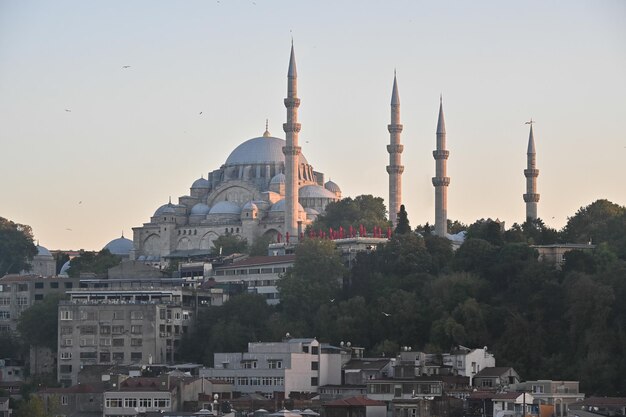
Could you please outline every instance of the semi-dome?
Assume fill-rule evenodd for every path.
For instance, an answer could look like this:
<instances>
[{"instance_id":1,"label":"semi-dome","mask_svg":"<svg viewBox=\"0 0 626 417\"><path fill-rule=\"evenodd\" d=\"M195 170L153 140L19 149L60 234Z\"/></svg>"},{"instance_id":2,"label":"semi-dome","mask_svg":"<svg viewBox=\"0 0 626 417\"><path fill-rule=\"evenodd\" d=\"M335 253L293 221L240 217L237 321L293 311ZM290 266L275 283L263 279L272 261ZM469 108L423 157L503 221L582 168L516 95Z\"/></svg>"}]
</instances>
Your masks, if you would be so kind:
<instances>
[{"instance_id":1,"label":"semi-dome","mask_svg":"<svg viewBox=\"0 0 626 417\"><path fill-rule=\"evenodd\" d=\"M193 189L206 189L210 188L210 185L208 180L201 177L195 181L193 183L191 187Z\"/></svg>"},{"instance_id":2,"label":"semi-dome","mask_svg":"<svg viewBox=\"0 0 626 417\"><path fill-rule=\"evenodd\" d=\"M314 208L308 207L306 208L305 209L305 213L306 211L307 215L317 216L320 215L320 212Z\"/></svg>"},{"instance_id":3,"label":"semi-dome","mask_svg":"<svg viewBox=\"0 0 626 417\"><path fill-rule=\"evenodd\" d=\"M111 254L123 256L128 256L133 248L133 241L126 238L122 235L121 237L113 240L108 243L103 249L108 249Z\"/></svg>"},{"instance_id":4,"label":"semi-dome","mask_svg":"<svg viewBox=\"0 0 626 417\"><path fill-rule=\"evenodd\" d=\"M165 214L175 214L175 207L172 203L168 203L168 204L163 205L156 210L154 214L154 216L159 216Z\"/></svg>"},{"instance_id":5,"label":"semi-dome","mask_svg":"<svg viewBox=\"0 0 626 417\"><path fill-rule=\"evenodd\" d=\"M193 215L205 215L209 213L211 208L207 205L203 203L196 203L191 209L190 214Z\"/></svg>"},{"instance_id":6,"label":"semi-dome","mask_svg":"<svg viewBox=\"0 0 626 417\"><path fill-rule=\"evenodd\" d=\"M50 251L46 248L42 246L38 245L36 245L36 247L38 251L37 256L53 257Z\"/></svg>"},{"instance_id":7,"label":"semi-dome","mask_svg":"<svg viewBox=\"0 0 626 417\"><path fill-rule=\"evenodd\" d=\"M337 197L334 193L318 185L305 185L299 189L299 198L326 198L335 200Z\"/></svg>"},{"instance_id":8,"label":"semi-dome","mask_svg":"<svg viewBox=\"0 0 626 417\"><path fill-rule=\"evenodd\" d=\"M270 184L283 184L286 182L286 178L284 174L282 173L280 173L271 178Z\"/></svg>"},{"instance_id":9,"label":"semi-dome","mask_svg":"<svg viewBox=\"0 0 626 417\"><path fill-rule=\"evenodd\" d=\"M324 184L324 188L331 192L336 193L341 193L341 190L339 186L334 182L330 180Z\"/></svg>"},{"instance_id":10,"label":"semi-dome","mask_svg":"<svg viewBox=\"0 0 626 417\"><path fill-rule=\"evenodd\" d=\"M248 201L243 207L242 210L258 210L258 209L257 205L253 202L252 201Z\"/></svg>"},{"instance_id":11,"label":"semi-dome","mask_svg":"<svg viewBox=\"0 0 626 417\"><path fill-rule=\"evenodd\" d=\"M220 201L214 205L210 210L209 214L241 214L241 208L235 203L228 201Z\"/></svg>"},{"instance_id":12,"label":"semi-dome","mask_svg":"<svg viewBox=\"0 0 626 417\"><path fill-rule=\"evenodd\" d=\"M59 275L60 276L67 277L68 275L69 277L68 272L70 268L70 259L63 264L63 265L60 270Z\"/></svg>"},{"instance_id":13,"label":"semi-dome","mask_svg":"<svg viewBox=\"0 0 626 417\"><path fill-rule=\"evenodd\" d=\"M270 211L273 212L285 212L286 200L284 199L279 200L279 201L272 205ZM304 208L298 202L298 211L300 212L304 212Z\"/></svg>"},{"instance_id":14,"label":"semi-dome","mask_svg":"<svg viewBox=\"0 0 626 417\"><path fill-rule=\"evenodd\" d=\"M285 158L282 149L287 144L284 139L268 136L263 136L250 139L241 144L231 152L225 163L226 166L235 165L261 164L268 163L272 164L275 163L284 162ZM303 154L300 154L300 163L309 164Z\"/></svg>"}]
</instances>

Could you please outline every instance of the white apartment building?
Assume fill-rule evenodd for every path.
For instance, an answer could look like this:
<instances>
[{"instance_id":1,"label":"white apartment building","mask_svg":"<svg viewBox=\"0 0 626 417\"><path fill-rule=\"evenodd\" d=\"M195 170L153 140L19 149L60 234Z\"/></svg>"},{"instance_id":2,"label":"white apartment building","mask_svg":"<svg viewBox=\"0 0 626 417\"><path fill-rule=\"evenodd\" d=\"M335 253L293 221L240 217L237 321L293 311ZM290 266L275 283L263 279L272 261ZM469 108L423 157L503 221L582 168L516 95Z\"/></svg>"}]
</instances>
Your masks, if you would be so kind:
<instances>
[{"instance_id":1,"label":"white apartment building","mask_svg":"<svg viewBox=\"0 0 626 417\"><path fill-rule=\"evenodd\" d=\"M282 397L288 397L291 392L317 392L320 385L341 385L341 353L339 348L321 343L315 339L299 339L295 338L273 343L248 343L248 352L238 353L214 353L214 368L205 368L200 370L200 377L224 380L233 384L235 391L243 393L260 393L267 398Z\"/></svg>"},{"instance_id":2,"label":"white apartment building","mask_svg":"<svg viewBox=\"0 0 626 417\"><path fill-rule=\"evenodd\" d=\"M444 366L450 366L455 374L468 377L470 378L470 385L472 384L474 375L481 371L483 369L489 367L495 367L495 358L493 354L488 352L487 347L472 349L463 346L459 346L457 349L453 350L449 353L442 355L443 363Z\"/></svg>"}]
</instances>

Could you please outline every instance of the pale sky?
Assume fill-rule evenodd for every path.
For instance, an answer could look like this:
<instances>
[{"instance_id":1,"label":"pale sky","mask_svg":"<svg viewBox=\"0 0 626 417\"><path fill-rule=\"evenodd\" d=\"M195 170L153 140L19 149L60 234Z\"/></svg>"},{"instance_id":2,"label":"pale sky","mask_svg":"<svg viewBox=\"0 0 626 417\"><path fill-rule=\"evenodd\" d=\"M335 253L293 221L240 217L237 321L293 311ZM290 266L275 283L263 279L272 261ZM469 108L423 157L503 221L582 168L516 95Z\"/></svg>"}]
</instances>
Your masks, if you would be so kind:
<instances>
[{"instance_id":1,"label":"pale sky","mask_svg":"<svg viewBox=\"0 0 626 417\"><path fill-rule=\"evenodd\" d=\"M36 238L46 248L98 250L122 233L132 239L132 227L143 225L159 206L188 193L193 180L219 167L239 143L262 134L267 117L271 134L284 138L286 75L292 34L297 58L302 151L314 168L339 184L345 197L368 193L388 199L388 130L393 71L397 69L403 130L403 199L412 225L434 221L433 156L439 97L443 93L449 157L448 216L468 223L486 217L505 219L507 226L524 220L525 169L528 126L523 123L533 117L538 165L539 215L551 227L560 228L577 209L602 197L626 206L626 4L623 0L503 1L294 1L242 0L168 1L0 0L0 216L32 226Z\"/></svg>"}]
</instances>

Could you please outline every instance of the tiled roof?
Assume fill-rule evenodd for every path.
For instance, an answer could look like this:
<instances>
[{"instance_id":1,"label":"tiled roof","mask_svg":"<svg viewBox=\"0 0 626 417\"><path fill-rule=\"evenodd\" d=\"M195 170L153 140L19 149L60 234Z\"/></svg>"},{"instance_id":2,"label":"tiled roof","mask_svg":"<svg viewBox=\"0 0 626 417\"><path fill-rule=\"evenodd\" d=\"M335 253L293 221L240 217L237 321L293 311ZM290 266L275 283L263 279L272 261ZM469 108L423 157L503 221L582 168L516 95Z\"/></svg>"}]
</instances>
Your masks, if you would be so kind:
<instances>
[{"instance_id":1,"label":"tiled roof","mask_svg":"<svg viewBox=\"0 0 626 417\"><path fill-rule=\"evenodd\" d=\"M516 399L522 395L524 393L520 392L507 392L505 393L500 393L496 394L491 398L498 400L498 399L502 400L507 399L512 400Z\"/></svg>"},{"instance_id":2,"label":"tiled roof","mask_svg":"<svg viewBox=\"0 0 626 417\"><path fill-rule=\"evenodd\" d=\"M379 370L389 364L390 359L374 359L370 360L358 359L352 359L344 365L344 369L360 369Z\"/></svg>"},{"instance_id":3,"label":"tiled roof","mask_svg":"<svg viewBox=\"0 0 626 417\"><path fill-rule=\"evenodd\" d=\"M577 404L581 405L604 406L626 406L626 397L590 397Z\"/></svg>"},{"instance_id":4,"label":"tiled roof","mask_svg":"<svg viewBox=\"0 0 626 417\"><path fill-rule=\"evenodd\" d=\"M257 256L251 257L222 266L216 267L216 270L239 268L244 267L268 265L276 264L289 263L293 263L295 260L295 254L287 254L289 255L271 256Z\"/></svg>"},{"instance_id":5,"label":"tiled roof","mask_svg":"<svg viewBox=\"0 0 626 417\"><path fill-rule=\"evenodd\" d=\"M474 376L474 378L481 377L498 377L503 375L511 370L513 370L513 368L509 367L486 367L488 368L484 368Z\"/></svg>"},{"instance_id":6,"label":"tiled roof","mask_svg":"<svg viewBox=\"0 0 626 417\"><path fill-rule=\"evenodd\" d=\"M363 396L358 396L335 400L324 404L324 406L335 407L344 407L367 406L385 406L385 403L381 401L373 400Z\"/></svg>"},{"instance_id":7,"label":"tiled roof","mask_svg":"<svg viewBox=\"0 0 626 417\"><path fill-rule=\"evenodd\" d=\"M46 394L68 394L91 393L100 393L104 392L104 386L102 385L82 384L78 384L73 386L64 388L60 387L56 387L46 388L39 392Z\"/></svg>"}]
</instances>

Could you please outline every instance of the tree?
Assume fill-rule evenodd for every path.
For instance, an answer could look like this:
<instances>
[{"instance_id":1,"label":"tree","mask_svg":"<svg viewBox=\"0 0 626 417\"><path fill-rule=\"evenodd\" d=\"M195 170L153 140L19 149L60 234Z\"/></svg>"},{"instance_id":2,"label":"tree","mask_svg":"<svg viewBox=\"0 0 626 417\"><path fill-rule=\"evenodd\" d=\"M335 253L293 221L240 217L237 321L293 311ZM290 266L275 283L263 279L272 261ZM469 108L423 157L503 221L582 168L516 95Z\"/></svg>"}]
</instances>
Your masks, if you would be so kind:
<instances>
[{"instance_id":1,"label":"tree","mask_svg":"<svg viewBox=\"0 0 626 417\"><path fill-rule=\"evenodd\" d=\"M467 239L483 239L494 245L501 245L504 243L503 232L503 223L489 219L481 219L470 225L467 231Z\"/></svg>"},{"instance_id":2,"label":"tree","mask_svg":"<svg viewBox=\"0 0 626 417\"><path fill-rule=\"evenodd\" d=\"M56 415L56 407L50 407L50 410L46 410L46 407L42 399L36 396L32 396L26 400L21 402L17 409L15 413L15 417L52 417Z\"/></svg>"},{"instance_id":3,"label":"tree","mask_svg":"<svg viewBox=\"0 0 626 417\"><path fill-rule=\"evenodd\" d=\"M18 322L17 328L22 339L31 346L47 347L56 353L58 338L57 328L58 318L58 303L63 297L57 294L51 294L46 296L42 302L36 303L21 313Z\"/></svg>"},{"instance_id":4,"label":"tree","mask_svg":"<svg viewBox=\"0 0 626 417\"><path fill-rule=\"evenodd\" d=\"M249 256L268 256L268 247L271 242L272 244L272 237L268 235L264 236L260 236L255 239L253 244L249 246Z\"/></svg>"},{"instance_id":5,"label":"tree","mask_svg":"<svg viewBox=\"0 0 626 417\"><path fill-rule=\"evenodd\" d=\"M457 220L452 220L448 219L447 222L447 227L448 233L452 234L456 234L462 231L466 231L469 227L467 225Z\"/></svg>"},{"instance_id":6,"label":"tree","mask_svg":"<svg viewBox=\"0 0 626 417\"><path fill-rule=\"evenodd\" d=\"M397 225L395 231L396 234L406 234L411 233L411 228L409 222L407 213L404 205L401 205L399 213L397 213Z\"/></svg>"},{"instance_id":7,"label":"tree","mask_svg":"<svg viewBox=\"0 0 626 417\"><path fill-rule=\"evenodd\" d=\"M120 264L122 259L120 256L111 254L108 249L104 249L99 252L87 251L81 250L79 255L70 261L70 268L67 273L71 277L79 277L81 273L94 273L103 275L107 273L109 269Z\"/></svg>"},{"instance_id":8,"label":"tree","mask_svg":"<svg viewBox=\"0 0 626 417\"><path fill-rule=\"evenodd\" d=\"M321 305L337 298L345 269L333 241L318 239L306 239L296 247L296 258L294 264L278 282L282 310L290 317L304 320L312 328L315 315Z\"/></svg>"},{"instance_id":9,"label":"tree","mask_svg":"<svg viewBox=\"0 0 626 417\"><path fill-rule=\"evenodd\" d=\"M615 240L617 234L624 236L623 230L612 230L611 224L615 219L626 215L626 207L620 206L604 199L600 199L585 207L580 208L574 216L568 218L568 221L562 232L563 237L567 242L584 243L592 241L592 243Z\"/></svg>"},{"instance_id":10,"label":"tree","mask_svg":"<svg viewBox=\"0 0 626 417\"><path fill-rule=\"evenodd\" d=\"M230 255L236 253L245 253L247 248L247 240L242 238L238 235L229 233L220 236L213 241L213 247L211 250L212 255L221 255L225 256Z\"/></svg>"},{"instance_id":11,"label":"tree","mask_svg":"<svg viewBox=\"0 0 626 417\"><path fill-rule=\"evenodd\" d=\"M311 227L314 230L328 231L330 227L337 231L342 226L344 230L348 230L350 226L357 228L362 225L368 230L372 230L375 226L387 229L390 224L386 216L386 209L382 198L369 195L361 195L354 198L345 198L336 202L329 203L326 207L325 213L319 216Z\"/></svg>"},{"instance_id":12,"label":"tree","mask_svg":"<svg viewBox=\"0 0 626 417\"><path fill-rule=\"evenodd\" d=\"M26 225L15 223L0 216L0 277L10 273L18 273L23 270L31 270L30 262L37 253L37 249L33 242L33 236L31 227Z\"/></svg>"}]
</instances>

